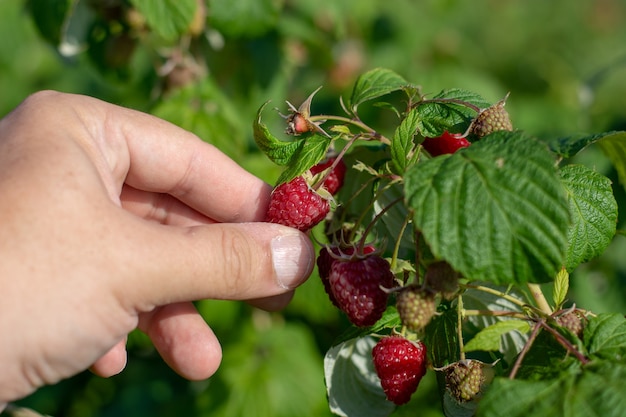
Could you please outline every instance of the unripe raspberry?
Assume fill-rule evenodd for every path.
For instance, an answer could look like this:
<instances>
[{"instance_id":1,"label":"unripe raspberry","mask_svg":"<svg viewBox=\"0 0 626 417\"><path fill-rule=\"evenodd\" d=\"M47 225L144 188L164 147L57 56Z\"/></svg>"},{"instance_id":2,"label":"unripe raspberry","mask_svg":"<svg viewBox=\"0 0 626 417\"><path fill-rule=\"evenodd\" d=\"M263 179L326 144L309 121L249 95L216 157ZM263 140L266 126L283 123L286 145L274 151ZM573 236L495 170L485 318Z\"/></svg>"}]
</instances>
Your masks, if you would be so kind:
<instances>
[{"instance_id":1,"label":"unripe raspberry","mask_svg":"<svg viewBox=\"0 0 626 417\"><path fill-rule=\"evenodd\" d=\"M447 301L453 298L458 290L459 273L452 268L450 264L445 261L437 261L430 264L427 268L425 275L425 280L428 287L434 291L440 293Z\"/></svg>"},{"instance_id":2,"label":"unripe raspberry","mask_svg":"<svg viewBox=\"0 0 626 417\"><path fill-rule=\"evenodd\" d=\"M463 360L450 365L445 368L445 379L447 388L455 399L459 402L465 402L472 401L480 392L483 383L485 379L482 362L475 360Z\"/></svg>"},{"instance_id":3,"label":"unripe raspberry","mask_svg":"<svg viewBox=\"0 0 626 417\"><path fill-rule=\"evenodd\" d=\"M481 138L495 131L512 131L513 127L508 113L504 108L508 93L506 97L488 108L482 109L470 125L470 133L479 138Z\"/></svg>"},{"instance_id":4,"label":"unripe raspberry","mask_svg":"<svg viewBox=\"0 0 626 417\"><path fill-rule=\"evenodd\" d=\"M412 284L398 291L396 305L402 324L411 330L417 332L423 330L430 322L436 311L435 297L433 293L424 289L420 285Z\"/></svg>"},{"instance_id":5,"label":"unripe raspberry","mask_svg":"<svg viewBox=\"0 0 626 417\"><path fill-rule=\"evenodd\" d=\"M580 338L582 335L585 323L584 321L584 317L578 310L573 310L561 315L556 318L557 323L561 326L566 328Z\"/></svg>"}]
</instances>

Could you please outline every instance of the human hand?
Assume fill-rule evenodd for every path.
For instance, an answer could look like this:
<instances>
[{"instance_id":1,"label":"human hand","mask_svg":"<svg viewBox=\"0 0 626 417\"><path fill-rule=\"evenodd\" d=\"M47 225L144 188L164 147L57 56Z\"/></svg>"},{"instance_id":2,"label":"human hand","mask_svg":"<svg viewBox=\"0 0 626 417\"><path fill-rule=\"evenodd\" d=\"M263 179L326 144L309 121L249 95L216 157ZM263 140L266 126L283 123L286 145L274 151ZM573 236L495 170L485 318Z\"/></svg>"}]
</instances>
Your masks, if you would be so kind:
<instances>
[{"instance_id":1,"label":"human hand","mask_svg":"<svg viewBox=\"0 0 626 417\"><path fill-rule=\"evenodd\" d=\"M43 385L53 383L87 369L106 377L120 372L126 364L125 337L136 327L147 333L164 360L181 375L190 379L205 379L215 372L221 360L220 342L190 302L200 299L246 300L264 309L280 309L290 300L293 290L309 276L315 256L309 239L297 230L263 221L272 188L249 173L212 146L176 126L146 114L105 103L89 97L42 91L32 96L0 122L0 335L0 404L22 397Z\"/></svg>"}]
</instances>

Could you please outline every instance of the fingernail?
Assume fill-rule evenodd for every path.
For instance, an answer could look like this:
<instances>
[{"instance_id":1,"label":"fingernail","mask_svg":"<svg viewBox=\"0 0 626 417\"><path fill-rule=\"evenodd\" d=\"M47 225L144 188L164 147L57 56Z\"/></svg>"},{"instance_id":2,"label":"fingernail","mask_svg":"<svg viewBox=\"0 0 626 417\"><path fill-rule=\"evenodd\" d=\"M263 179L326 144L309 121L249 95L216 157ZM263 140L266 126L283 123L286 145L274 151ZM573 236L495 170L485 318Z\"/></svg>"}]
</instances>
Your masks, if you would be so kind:
<instances>
[{"instance_id":1,"label":"fingernail","mask_svg":"<svg viewBox=\"0 0 626 417\"><path fill-rule=\"evenodd\" d=\"M293 289L298 285L311 273L314 256L312 246L309 240L300 233L295 231L283 234L274 238L271 243L272 256L273 264L277 279L279 285L286 289Z\"/></svg>"}]
</instances>

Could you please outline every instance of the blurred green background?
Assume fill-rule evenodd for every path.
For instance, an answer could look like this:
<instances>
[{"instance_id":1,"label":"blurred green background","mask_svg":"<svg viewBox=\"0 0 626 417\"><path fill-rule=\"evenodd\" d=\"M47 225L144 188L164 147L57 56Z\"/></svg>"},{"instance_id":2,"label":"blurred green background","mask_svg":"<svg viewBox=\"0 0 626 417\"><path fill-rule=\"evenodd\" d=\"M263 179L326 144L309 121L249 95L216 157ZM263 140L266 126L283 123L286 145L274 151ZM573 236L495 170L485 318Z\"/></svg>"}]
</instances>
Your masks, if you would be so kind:
<instances>
[{"instance_id":1,"label":"blurred green background","mask_svg":"<svg viewBox=\"0 0 626 417\"><path fill-rule=\"evenodd\" d=\"M477 92L494 103L510 91L507 107L515 127L546 137L577 133L626 129L626 7L624 0L490 0L469 2L457 0L190 0L154 2L147 0L0 0L0 117L5 115L31 93L45 88L85 94L161 116L216 144L250 171L272 183L280 173L255 147L251 126L256 111L266 99L286 113L285 99L297 105L317 87L324 86L313 103L313 113L340 113L339 96L347 97L358 74L377 66L390 68L431 94L452 86ZM111 379L101 379L86 372L52 387L44 388L18 403L53 416L209 416L284 417L329 416L323 377L323 355L349 323L330 304L315 274L298 292L289 307L280 313L267 313L237 302L203 301L196 304L223 343L224 363L214 377L204 382L187 382L165 366L143 334L132 333L129 340L129 362L125 371ZM596 311L626 311L626 248L623 236L618 236L604 255L574 272L570 298L581 306ZM430 372L409 405L399 408L394 415L442 416L436 385ZM623 229L624 188L606 157L592 145L575 158L612 178L620 207L619 229ZM267 124L277 135L284 129L283 120L267 111ZM384 117L370 121L385 128Z\"/></svg>"}]
</instances>

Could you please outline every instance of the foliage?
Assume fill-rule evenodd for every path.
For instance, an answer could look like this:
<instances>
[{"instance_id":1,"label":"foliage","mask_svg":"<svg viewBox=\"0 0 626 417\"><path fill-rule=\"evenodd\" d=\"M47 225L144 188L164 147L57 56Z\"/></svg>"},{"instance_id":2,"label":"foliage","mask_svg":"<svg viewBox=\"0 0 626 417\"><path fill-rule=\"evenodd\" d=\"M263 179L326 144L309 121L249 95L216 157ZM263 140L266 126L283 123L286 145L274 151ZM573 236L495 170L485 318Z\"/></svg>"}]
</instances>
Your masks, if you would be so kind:
<instances>
[{"instance_id":1,"label":"foliage","mask_svg":"<svg viewBox=\"0 0 626 417\"><path fill-rule=\"evenodd\" d=\"M482 2L391 0L387 1L309 0L192 0L153 2L140 0L31 0L0 3L3 38L17 40L0 44L0 88L3 92L0 114L6 114L29 93L43 87L87 94L161 116L211 141L251 171L271 183L297 175L322 158L331 141L321 136L282 139L284 120L269 114L287 98L296 103L323 85L312 106L316 114L358 116L390 142L381 146L357 145L344 157L348 165L404 177L405 183L384 180L372 183L370 170L355 171L338 199L345 199L366 184L370 186L353 199L351 207L371 207L376 214L400 197L410 196L406 203L393 205L372 230L378 236L391 235L390 251L399 236L397 271L411 270L403 260L416 252L412 234L402 232L407 214L423 234L420 247L448 260L465 275L482 279L479 286L500 292L496 295L468 287L460 308L455 301L439 304L440 313L425 331L431 364L441 368L459 356L458 310L510 311L521 317L467 316L463 330L467 353L490 362L500 357L493 369L501 374L513 363L535 328L522 305L534 302L524 283L549 281L540 287L548 297L555 276L561 276L552 307L569 308L574 303L596 313L625 311L624 242L620 236L626 172L624 161L624 119L626 14L620 1ZM362 347L361 336L389 331L399 320L393 306L373 329L354 329L331 305L315 275L299 290L286 312L268 314L241 304L200 300L196 306L218 334L226 352L221 369L210 381L190 383L179 378L164 365L144 335L130 334L128 369L105 381L86 373L38 392L19 403L52 416L99 415L330 415L322 371L334 365L345 371L332 376L350 381L372 377L365 363L347 355L341 346ZM558 415L562 399L576 393L578 400L571 412L602 407L615 401L623 371L614 354L620 345L607 345L609 326L618 331L621 325L614 315L591 317L580 344L568 332L562 336L591 357L590 363L561 362L564 349L543 326L514 379L496 378L480 412L503 415L513 401L508 397L514 388L529 400L510 412ZM519 132L494 135L458 154L429 160L421 151L420 138L447 130L462 132L475 113L468 106L429 99L456 99L483 108L505 95L511 93L507 107ZM436 372L430 372L409 405L396 409L392 415L442 415ZM554 353L554 373L537 383L530 365L543 351ZM269 164L257 137L285 150L281 165ZM333 123L333 144L361 128ZM443 395L443 409L450 414L473 411ZM423 96L429 100L407 111L405 97ZM324 242L324 231L318 227L312 235ZM592 383L605 384L607 391L593 391ZM333 411L343 394L330 398ZM538 405L549 394L555 403Z\"/></svg>"}]
</instances>

